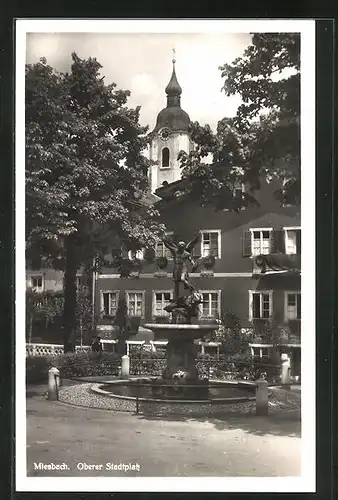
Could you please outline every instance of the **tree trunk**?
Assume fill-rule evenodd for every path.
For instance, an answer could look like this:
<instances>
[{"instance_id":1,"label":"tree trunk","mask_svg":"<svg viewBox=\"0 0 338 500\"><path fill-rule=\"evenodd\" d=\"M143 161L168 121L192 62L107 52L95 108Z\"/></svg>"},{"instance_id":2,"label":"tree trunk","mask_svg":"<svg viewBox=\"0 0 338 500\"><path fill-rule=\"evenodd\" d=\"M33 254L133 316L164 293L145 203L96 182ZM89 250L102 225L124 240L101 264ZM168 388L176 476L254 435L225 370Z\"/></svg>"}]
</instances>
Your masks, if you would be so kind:
<instances>
[{"instance_id":1,"label":"tree trunk","mask_svg":"<svg viewBox=\"0 0 338 500\"><path fill-rule=\"evenodd\" d=\"M73 352L73 347L71 344L75 334L76 326L76 276L78 267L77 254L77 249L73 237L69 236L66 240L65 244L66 248L65 277L64 275L64 301L63 322L64 352Z\"/></svg>"}]
</instances>

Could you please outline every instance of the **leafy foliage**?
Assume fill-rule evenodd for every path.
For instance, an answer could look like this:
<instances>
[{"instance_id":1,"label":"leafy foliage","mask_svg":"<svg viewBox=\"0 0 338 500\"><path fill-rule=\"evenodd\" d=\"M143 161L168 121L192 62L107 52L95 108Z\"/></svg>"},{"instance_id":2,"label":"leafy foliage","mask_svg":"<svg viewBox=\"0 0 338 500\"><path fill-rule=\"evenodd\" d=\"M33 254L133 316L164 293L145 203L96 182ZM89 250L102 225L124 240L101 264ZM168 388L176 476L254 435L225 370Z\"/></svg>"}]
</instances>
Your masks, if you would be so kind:
<instances>
[{"instance_id":1,"label":"leafy foliage","mask_svg":"<svg viewBox=\"0 0 338 500\"><path fill-rule=\"evenodd\" d=\"M45 384L48 380L48 373L49 369L53 366L53 362L52 358L47 357L43 356L27 356L26 359L26 384Z\"/></svg>"},{"instance_id":2,"label":"leafy foliage","mask_svg":"<svg viewBox=\"0 0 338 500\"><path fill-rule=\"evenodd\" d=\"M35 292L31 289L26 290L26 315L27 317L26 324L28 328L28 337L32 337L34 327L38 323L42 324L43 333L50 333L48 327L58 325L59 321L62 316L64 307L64 291L55 291ZM81 334L82 340L86 338L88 342L92 333L92 306L89 289L85 286L80 286L77 291L76 296L76 307L75 311L76 317L76 334Z\"/></svg>"},{"instance_id":3,"label":"leafy foliage","mask_svg":"<svg viewBox=\"0 0 338 500\"><path fill-rule=\"evenodd\" d=\"M224 80L223 88L227 96L238 94L243 102L239 107L234 118L223 118L218 124L215 134L208 125L202 127L197 121L191 125L191 137L197 148L189 154L180 152L180 157L183 177L187 179L189 192L204 205L211 204L217 209L228 209L237 211L241 208L257 203L254 194L255 190L259 189L261 178L278 181L279 187L275 193L282 203L293 204L300 204L300 34L286 33L271 34L270 33L252 35L252 42L241 57L237 58L232 64L226 64L220 67L221 75ZM246 184L247 190L243 193L233 190L242 183Z\"/></svg>"},{"instance_id":4,"label":"leafy foliage","mask_svg":"<svg viewBox=\"0 0 338 500\"><path fill-rule=\"evenodd\" d=\"M120 361L115 353L108 353L102 352L98 353L88 352L77 352L75 353L68 353L55 359L54 366L59 368L61 377L66 378L70 378L98 376L118 376L118 368L120 364Z\"/></svg>"},{"instance_id":5,"label":"leafy foliage","mask_svg":"<svg viewBox=\"0 0 338 500\"><path fill-rule=\"evenodd\" d=\"M42 356L28 356L26 359L26 379L28 384L46 383L48 379L48 372L51 367L57 367L60 371L61 379L97 376L114 376L118 375L118 369L120 362L114 353L101 353L100 355L90 352L78 352L74 353L69 353L54 358Z\"/></svg>"},{"instance_id":6,"label":"leafy foliage","mask_svg":"<svg viewBox=\"0 0 338 500\"><path fill-rule=\"evenodd\" d=\"M228 357L231 356L242 356L250 358L251 357L249 344L251 340L250 334L242 331L241 325L240 321L234 313L228 312L221 318L221 322L217 336L217 340L221 342L221 352Z\"/></svg>"},{"instance_id":7,"label":"leafy foliage","mask_svg":"<svg viewBox=\"0 0 338 500\"><path fill-rule=\"evenodd\" d=\"M240 94L244 104L239 106L237 113L237 121L243 126L256 116L264 109L269 109L277 111L281 119L287 119L300 116L300 35L296 33L257 33L252 35L252 41L245 51L242 57L237 58L232 64L224 64L220 69L225 80L223 88L227 95ZM281 78L276 78L277 74Z\"/></svg>"},{"instance_id":8,"label":"leafy foliage","mask_svg":"<svg viewBox=\"0 0 338 500\"><path fill-rule=\"evenodd\" d=\"M115 83L106 86L100 74L101 66L96 59L82 60L73 52L70 73L58 73L42 58L38 64L26 65L26 204L27 256L43 255L52 258L54 268L65 270L65 295L64 314L65 348L75 326L76 272L81 265L92 262L94 255L103 257L110 245L114 248L113 257L118 255L122 246L148 247L155 244L156 235L163 233L163 227L159 222L157 211L141 201L147 187L147 175L148 162L142 153L146 145L145 128L139 125L139 108L131 109L126 106L130 91L117 89Z\"/></svg>"},{"instance_id":9,"label":"leafy foliage","mask_svg":"<svg viewBox=\"0 0 338 500\"><path fill-rule=\"evenodd\" d=\"M37 324L41 324L44 330L48 330L49 326L58 320L62 315L64 300L63 292L55 292L47 291L40 293L38 293L31 289L27 289L26 294L26 332L29 342L31 341Z\"/></svg>"},{"instance_id":10,"label":"leafy foliage","mask_svg":"<svg viewBox=\"0 0 338 500\"><path fill-rule=\"evenodd\" d=\"M63 292L58 292L46 291L41 293L35 292L29 288L26 292L26 311L28 315L32 314L36 318L42 318L48 321L53 321L55 317L59 316L62 314L64 299Z\"/></svg>"},{"instance_id":11,"label":"leafy foliage","mask_svg":"<svg viewBox=\"0 0 338 500\"><path fill-rule=\"evenodd\" d=\"M300 204L300 33L258 33L252 35L252 43L245 51L242 57L238 58L231 64L225 64L220 68L224 79L224 90L227 96L239 94L243 101L237 111L235 122L239 129L244 131L252 129L252 119L260 115L257 137L257 147L261 146L261 160L268 176L282 178L284 182L283 187L276 193L284 203Z\"/></svg>"}]
</instances>

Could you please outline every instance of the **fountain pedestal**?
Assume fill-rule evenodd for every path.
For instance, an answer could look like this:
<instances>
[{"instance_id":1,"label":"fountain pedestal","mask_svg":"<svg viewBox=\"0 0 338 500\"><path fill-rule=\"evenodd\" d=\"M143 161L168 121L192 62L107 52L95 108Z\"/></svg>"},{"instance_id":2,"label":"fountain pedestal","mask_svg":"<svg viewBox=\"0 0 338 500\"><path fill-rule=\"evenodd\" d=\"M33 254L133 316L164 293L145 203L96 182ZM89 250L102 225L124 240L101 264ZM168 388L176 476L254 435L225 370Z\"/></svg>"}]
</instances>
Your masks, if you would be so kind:
<instances>
[{"instance_id":1,"label":"fountain pedestal","mask_svg":"<svg viewBox=\"0 0 338 500\"><path fill-rule=\"evenodd\" d=\"M166 352L167 365L163 372L162 377L165 379L173 379L178 378L177 374L181 374L181 379L195 380L198 379L198 373L195 364L195 359L197 356L198 349L193 339L172 339L168 341Z\"/></svg>"},{"instance_id":2,"label":"fountain pedestal","mask_svg":"<svg viewBox=\"0 0 338 500\"><path fill-rule=\"evenodd\" d=\"M144 326L154 332L155 340L160 340L167 339L166 358L167 363L165 368L161 377L152 382L153 392L153 396L159 395L166 397L181 399L190 399L194 400L203 399L208 399L208 380L200 380L195 363L198 350L195 340L212 334L218 326L216 325L171 324L145 324ZM192 385L197 387L188 387Z\"/></svg>"}]
</instances>

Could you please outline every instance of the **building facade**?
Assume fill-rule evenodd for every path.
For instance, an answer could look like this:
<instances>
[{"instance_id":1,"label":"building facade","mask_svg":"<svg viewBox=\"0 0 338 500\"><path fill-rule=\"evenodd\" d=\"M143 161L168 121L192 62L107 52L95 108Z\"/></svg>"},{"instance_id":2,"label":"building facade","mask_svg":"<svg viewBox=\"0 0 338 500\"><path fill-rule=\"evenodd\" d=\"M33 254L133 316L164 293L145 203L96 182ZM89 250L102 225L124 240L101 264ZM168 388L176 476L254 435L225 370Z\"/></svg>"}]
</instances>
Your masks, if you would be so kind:
<instances>
[{"instance_id":1,"label":"building facade","mask_svg":"<svg viewBox=\"0 0 338 500\"><path fill-rule=\"evenodd\" d=\"M170 81L166 89L167 105L158 115L155 127L151 135L150 156L154 163L150 171L151 192L158 197L156 205L167 228L169 237L187 242L198 232L199 239L194 249L194 259L201 262L200 268L190 276L191 282L203 295L203 304L200 310L200 322L235 314L244 329L253 328L256 336L252 349L254 356L268 357L271 348L278 344L280 352L288 352L293 360L292 372L298 376L300 364L301 285L300 278L301 230L300 207L282 206L273 195L276 186L262 182L261 189L254 194L260 205L244 209L237 213L225 210L221 211L203 207L184 193L184 181L180 180L180 174L177 156L181 150L189 152L193 147L188 133L190 118L180 107L181 88L178 83L174 67ZM97 278L95 300L96 314L101 317L101 333L106 328L109 337L119 300L125 299L129 315L140 317L141 323L168 320L168 315L164 309L173 295L172 267L173 263L169 252L159 240L151 259L148 252L139 251L136 256L142 263L141 268L127 278L121 278L119 273L111 269L103 269Z\"/></svg>"},{"instance_id":2,"label":"building facade","mask_svg":"<svg viewBox=\"0 0 338 500\"><path fill-rule=\"evenodd\" d=\"M287 352L292 358L292 373L298 376L300 369L301 280L300 276L301 230L300 207L282 206L273 195L276 186L262 182L260 190L253 194L260 205L244 209L237 213L225 210L219 211L204 207L186 195L181 177L178 156L181 151L188 153L194 148L189 135L190 117L181 107L182 90L178 82L173 61L173 71L166 92L167 106L159 112L154 129L150 135L149 153L152 165L149 171L150 194L147 199L157 207L168 230L169 237L187 242L199 232L199 239L193 251L194 259L199 261L200 265L196 272L190 275L191 282L204 295L198 321L209 321L233 315L238 319L243 329L255 330L255 340L252 344L252 354L260 358L269 358L271 348L278 346L280 352ZM125 299L129 316L140 318L141 332L143 323L170 320L164 308L173 296L172 256L160 240L152 252L140 250L136 253L125 249L127 257L140 260L141 266L127 278L122 278L119 272L111 268L103 269L95 275L94 288L94 308L101 337L109 341L116 338L117 332L113 322L120 299ZM63 290L63 273L42 264L41 268L27 270L27 287L39 292Z\"/></svg>"}]
</instances>

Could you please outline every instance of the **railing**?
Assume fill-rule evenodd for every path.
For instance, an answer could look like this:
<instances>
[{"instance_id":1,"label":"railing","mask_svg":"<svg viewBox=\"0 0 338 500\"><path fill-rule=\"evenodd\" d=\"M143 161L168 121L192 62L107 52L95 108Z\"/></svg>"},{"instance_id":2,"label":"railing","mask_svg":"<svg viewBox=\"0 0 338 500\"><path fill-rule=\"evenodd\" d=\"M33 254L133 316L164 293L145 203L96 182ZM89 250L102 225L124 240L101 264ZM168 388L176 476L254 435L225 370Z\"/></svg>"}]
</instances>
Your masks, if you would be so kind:
<instances>
[{"instance_id":1,"label":"railing","mask_svg":"<svg viewBox=\"0 0 338 500\"><path fill-rule=\"evenodd\" d=\"M64 349L63 345L58 344L26 343L26 356L42 356L55 357L64 354ZM91 346L76 346L76 352L82 352L91 350Z\"/></svg>"},{"instance_id":2,"label":"railing","mask_svg":"<svg viewBox=\"0 0 338 500\"><path fill-rule=\"evenodd\" d=\"M63 354L64 350L63 345L59 344L31 343L26 343L26 356L42 356L55 357ZM133 347L140 349L141 347L144 351L149 350L165 349L167 342L165 341L151 341L148 345L146 341L135 341L126 341L127 350L127 354L133 356ZM218 342L204 342L200 341L199 344L202 354L204 353L205 347L219 349L220 343ZM113 351L117 343L117 339L110 340L102 339L103 350L105 351L108 345L113 345ZM91 351L91 346L76 346L74 351L79 352Z\"/></svg>"},{"instance_id":3,"label":"railing","mask_svg":"<svg viewBox=\"0 0 338 500\"><path fill-rule=\"evenodd\" d=\"M276 346L299 345L301 344L301 335L290 334L289 335L281 336L280 338L273 340L270 337L262 335L257 335L252 338L250 342L250 346L257 346L261 345L262 347L267 346L271 347L275 345Z\"/></svg>"}]
</instances>

